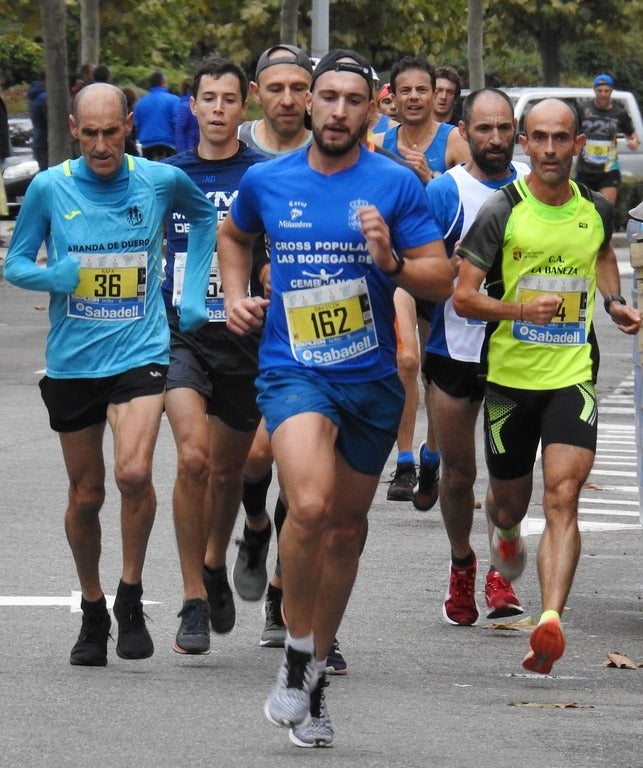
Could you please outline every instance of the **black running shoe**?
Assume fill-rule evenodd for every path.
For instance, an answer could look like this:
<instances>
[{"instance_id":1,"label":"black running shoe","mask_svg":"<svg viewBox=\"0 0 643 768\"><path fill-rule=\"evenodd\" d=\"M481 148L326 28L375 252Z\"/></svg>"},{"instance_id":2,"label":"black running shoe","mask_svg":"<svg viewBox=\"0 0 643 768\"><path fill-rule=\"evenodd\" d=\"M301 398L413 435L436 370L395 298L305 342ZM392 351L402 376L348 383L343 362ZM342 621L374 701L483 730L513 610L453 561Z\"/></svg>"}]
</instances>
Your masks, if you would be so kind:
<instances>
[{"instance_id":1,"label":"black running shoe","mask_svg":"<svg viewBox=\"0 0 643 768\"><path fill-rule=\"evenodd\" d=\"M71 665L88 666L107 666L107 642L110 635L111 620L107 611L103 614L94 615L83 613L81 629L76 643L71 650L70 659Z\"/></svg>"},{"instance_id":2,"label":"black running shoe","mask_svg":"<svg viewBox=\"0 0 643 768\"><path fill-rule=\"evenodd\" d=\"M232 592L228 580L225 566L214 571L204 568L203 573L203 578L207 593L210 610L210 620L214 631L219 634L229 633L233 629L236 619L236 611Z\"/></svg>"},{"instance_id":3,"label":"black running shoe","mask_svg":"<svg viewBox=\"0 0 643 768\"><path fill-rule=\"evenodd\" d=\"M389 488L387 492L387 500L396 501L411 501L413 497L414 488L417 482L416 466L410 462L406 463L397 464L396 469L393 473Z\"/></svg>"},{"instance_id":4,"label":"black running shoe","mask_svg":"<svg viewBox=\"0 0 643 768\"><path fill-rule=\"evenodd\" d=\"M266 564L271 533L271 526L270 522L265 530L258 532L251 531L245 526L243 537L235 541L239 548L232 572L232 579L237 592L243 600L252 601L257 601L262 598L268 582Z\"/></svg>"},{"instance_id":5,"label":"black running shoe","mask_svg":"<svg viewBox=\"0 0 643 768\"><path fill-rule=\"evenodd\" d=\"M207 600L196 598L185 601L178 615L182 620L172 648L178 653L185 654L201 654L208 653L210 648L210 608Z\"/></svg>"},{"instance_id":6,"label":"black running shoe","mask_svg":"<svg viewBox=\"0 0 643 768\"><path fill-rule=\"evenodd\" d=\"M326 674L333 675L345 675L348 673L347 664L340 650L337 638L335 638L328 652L326 662Z\"/></svg>"},{"instance_id":7,"label":"black running shoe","mask_svg":"<svg viewBox=\"0 0 643 768\"><path fill-rule=\"evenodd\" d=\"M417 488L412 495L412 499L414 507L421 511L428 511L434 506L438 499L439 493L439 463L434 467L430 467L422 463L422 453L425 442L420 447L420 460L418 482Z\"/></svg>"},{"instance_id":8,"label":"black running shoe","mask_svg":"<svg viewBox=\"0 0 643 768\"><path fill-rule=\"evenodd\" d=\"M263 611L265 619L265 625L260 640L260 647L284 647L286 636L286 630L281 611L281 605L282 591L270 586L268 589L263 607Z\"/></svg>"},{"instance_id":9,"label":"black running shoe","mask_svg":"<svg viewBox=\"0 0 643 768\"><path fill-rule=\"evenodd\" d=\"M117 655L121 658L131 660L144 659L153 655L154 647L152 639L146 627L142 601L125 601L117 596L113 606L113 612L118 624L118 638L116 648Z\"/></svg>"}]
</instances>

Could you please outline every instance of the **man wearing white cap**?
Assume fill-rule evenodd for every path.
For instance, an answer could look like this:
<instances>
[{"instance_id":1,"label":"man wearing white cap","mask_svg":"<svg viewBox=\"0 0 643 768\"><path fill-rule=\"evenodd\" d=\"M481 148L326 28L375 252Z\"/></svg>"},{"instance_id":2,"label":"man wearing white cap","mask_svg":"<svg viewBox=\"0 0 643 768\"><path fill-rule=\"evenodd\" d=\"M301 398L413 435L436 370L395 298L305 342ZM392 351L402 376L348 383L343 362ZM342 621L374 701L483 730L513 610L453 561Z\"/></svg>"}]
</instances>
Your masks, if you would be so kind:
<instances>
[{"instance_id":1,"label":"man wearing white cap","mask_svg":"<svg viewBox=\"0 0 643 768\"><path fill-rule=\"evenodd\" d=\"M617 133L624 133L627 138L627 145L630 150L635 151L640 143L635 131L631 118L623 106L612 102L611 98L614 82L609 74L603 73L596 77L593 84L595 97L581 105L581 131L586 137L586 143L578 158L576 180L585 184L591 189L600 192L614 205L617 200L621 177L617 153Z\"/></svg>"}]
</instances>

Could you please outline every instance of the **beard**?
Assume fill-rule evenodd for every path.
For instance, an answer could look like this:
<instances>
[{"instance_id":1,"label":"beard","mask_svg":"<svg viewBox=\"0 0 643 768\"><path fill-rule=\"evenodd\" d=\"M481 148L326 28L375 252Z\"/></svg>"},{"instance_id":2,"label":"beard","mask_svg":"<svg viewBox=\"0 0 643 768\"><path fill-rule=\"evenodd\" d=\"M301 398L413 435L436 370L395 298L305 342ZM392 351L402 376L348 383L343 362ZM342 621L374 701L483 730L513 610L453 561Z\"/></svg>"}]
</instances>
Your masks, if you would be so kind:
<instances>
[{"instance_id":1,"label":"beard","mask_svg":"<svg viewBox=\"0 0 643 768\"><path fill-rule=\"evenodd\" d=\"M506 171L510 164L513 156L514 147L513 143L504 150L499 150L503 154L499 157L489 157L486 152L470 146L473 162L487 175L492 176Z\"/></svg>"},{"instance_id":2,"label":"beard","mask_svg":"<svg viewBox=\"0 0 643 768\"><path fill-rule=\"evenodd\" d=\"M346 133L344 141L338 142L328 142L323 139L322 129L313 124L312 129L313 138L321 153L331 157L342 156L354 148L365 134L369 125L365 122L358 130L352 133Z\"/></svg>"}]
</instances>

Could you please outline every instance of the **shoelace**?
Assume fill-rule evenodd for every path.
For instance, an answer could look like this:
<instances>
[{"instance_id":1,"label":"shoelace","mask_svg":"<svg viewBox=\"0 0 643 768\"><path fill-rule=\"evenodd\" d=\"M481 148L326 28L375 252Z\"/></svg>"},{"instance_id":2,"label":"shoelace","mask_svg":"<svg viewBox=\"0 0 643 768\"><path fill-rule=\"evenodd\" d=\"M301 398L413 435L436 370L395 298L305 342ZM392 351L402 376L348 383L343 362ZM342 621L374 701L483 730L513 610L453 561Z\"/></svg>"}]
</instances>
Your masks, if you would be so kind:
<instances>
[{"instance_id":1,"label":"shoelace","mask_svg":"<svg viewBox=\"0 0 643 768\"><path fill-rule=\"evenodd\" d=\"M456 570L454 580L454 593L457 595L462 595L469 596L473 594L472 586L473 587L472 581L467 574L459 570Z\"/></svg>"},{"instance_id":2,"label":"shoelace","mask_svg":"<svg viewBox=\"0 0 643 768\"><path fill-rule=\"evenodd\" d=\"M237 539L236 542L240 549L246 553L246 557L249 571L256 570L258 566L261 552L263 545L262 541L255 540L250 542L245 539Z\"/></svg>"},{"instance_id":3,"label":"shoelace","mask_svg":"<svg viewBox=\"0 0 643 768\"><path fill-rule=\"evenodd\" d=\"M279 620L281 617L280 609L272 600L266 600L265 607L265 616L266 620L272 623L283 623Z\"/></svg>"},{"instance_id":4,"label":"shoelace","mask_svg":"<svg viewBox=\"0 0 643 768\"><path fill-rule=\"evenodd\" d=\"M189 603L182 608L178 615L180 617L184 620L184 628L189 633L199 632L201 631L208 630L207 615L204 611L200 610L199 604L195 602L193 603Z\"/></svg>"},{"instance_id":5,"label":"shoelace","mask_svg":"<svg viewBox=\"0 0 643 768\"><path fill-rule=\"evenodd\" d=\"M123 615L120 620L121 624L121 631L128 631L128 629L139 629L145 625L145 619L149 620L149 616L144 612L142 602L122 602L123 610ZM131 626L123 628L122 625L125 621Z\"/></svg>"},{"instance_id":6,"label":"shoelace","mask_svg":"<svg viewBox=\"0 0 643 768\"><path fill-rule=\"evenodd\" d=\"M402 485L415 485L415 475L418 467L410 467L399 471L396 469L390 475L392 483L396 483Z\"/></svg>"},{"instance_id":7,"label":"shoelace","mask_svg":"<svg viewBox=\"0 0 643 768\"><path fill-rule=\"evenodd\" d=\"M103 626L107 626L107 616L95 616L84 614L81 625L81 629L79 639L85 641L94 641L97 639L97 635L102 635ZM111 636L108 629L108 636Z\"/></svg>"},{"instance_id":8,"label":"shoelace","mask_svg":"<svg viewBox=\"0 0 643 768\"><path fill-rule=\"evenodd\" d=\"M498 573L497 573L488 580L486 586L488 591L495 593L501 591L509 591L510 587L510 583L505 579Z\"/></svg>"}]
</instances>

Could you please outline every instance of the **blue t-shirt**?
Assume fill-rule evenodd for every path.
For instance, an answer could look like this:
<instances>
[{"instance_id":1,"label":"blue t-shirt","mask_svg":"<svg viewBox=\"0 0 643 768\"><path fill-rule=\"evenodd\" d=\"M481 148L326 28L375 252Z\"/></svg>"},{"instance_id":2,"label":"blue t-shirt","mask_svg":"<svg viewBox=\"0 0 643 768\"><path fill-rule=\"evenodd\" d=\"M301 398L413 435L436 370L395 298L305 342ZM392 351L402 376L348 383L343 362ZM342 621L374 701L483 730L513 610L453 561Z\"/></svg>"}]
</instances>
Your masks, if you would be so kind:
<instances>
[{"instance_id":1,"label":"blue t-shirt","mask_svg":"<svg viewBox=\"0 0 643 768\"><path fill-rule=\"evenodd\" d=\"M208 365L216 368L218 373L239 376L256 376L258 360L258 346L261 335L261 328L242 337L227 328L225 319L223 290L215 251L212 262L206 307L208 312L209 322L194 332L182 335L182 344L191 345L199 359L208 361ZM221 222L226 216L229 208L238 193L239 183L246 170L254 164L267 161L265 156L246 147L243 142L239 142L237 154L222 160L206 160L198 157L196 149L172 156L162 162L181 168L205 194L214 207L217 221ZM182 213L175 211L167 218L166 276L162 285L163 295L171 322L171 332L176 334L176 314L172 308L175 283L176 257L178 253L181 274L190 224ZM262 237L254 250L255 264L252 272L250 289L253 295L261 293L262 287L258 278L259 270L268 260Z\"/></svg>"},{"instance_id":2,"label":"blue t-shirt","mask_svg":"<svg viewBox=\"0 0 643 768\"><path fill-rule=\"evenodd\" d=\"M180 169L127 155L120 170L109 180L93 174L82 158L60 164L38 174L29 186L18 218L5 265L5 278L27 289L50 291L49 313L51 324L46 347L47 375L53 378L95 378L113 375L153 362L167 365L169 358L169 334L164 304L161 296L163 224L170 211L179 209L192 223L185 281L191 286L182 299L185 316L205 318L205 296L214 241L215 216L210 202ZM69 257L77 257L81 263L80 283L72 296L57 291L52 278L56 264ZM43 240L47 246L47 269L40 268L35 262Z\"/></svg>"},{"instance_id":3,"label":"blue t-shirt","mask_svg":"<svg viewBox=\"0 0 643 768\"><path fill-rule=\"evenodd\" d=\"M266 161L266 156L247 147L244 143L240 142L238 152L233 156L224 160L205 160L199 157L195 148L168 158L162 162L179 168L192 179L214 206L217 223L222 222L237 195L240 181L247 169L256 163ZM174 266L176 253L185 253L187 246L187 239L190 225L183 214L178 210L171 213L167 220L167 246L165 276L162 285L163 294L167 307L171 306L174 283Z\"/></svg>"},{"instance_id":4,"label":"blue t-shirt","mask_svg":"<svg viewBox=\"0 0 643 768\"><path fill-rule=\"evenodd\" d=\"M447 140L451 131L455 130L454 126L441 122L431 143L424 152L429 168L435 178L447 170L446 159ZM383 142L383 147L400 157L403 157L398 148L398 133L400 126L394 126L385 132Z\"/></svg>"},{"instance_id":5,"label":"blue t-shirt","mask_svg":"<svg viewBox=\"0 0 643 768\"><path fill-rule=\"evenodd\" d=\"M319 374L338 382L373 381L396 372L393 292L396 284L373 263L361 231L357 211L365 205L375 205L389 226L393 246L400 251L440 239L440 234L431 218L423 186L411 170L360 145L359 159L352 167L327 176L309 167L307 150L301 150L265 164L252 167L245 174L230 212L236 225L245 232L256 232L265 228L271 244L271 300L260 350L260 370L298 366L313 367Z\"/></svg>"}]
</instances>

